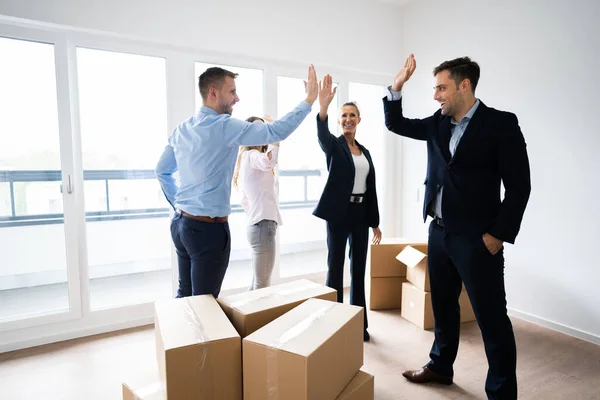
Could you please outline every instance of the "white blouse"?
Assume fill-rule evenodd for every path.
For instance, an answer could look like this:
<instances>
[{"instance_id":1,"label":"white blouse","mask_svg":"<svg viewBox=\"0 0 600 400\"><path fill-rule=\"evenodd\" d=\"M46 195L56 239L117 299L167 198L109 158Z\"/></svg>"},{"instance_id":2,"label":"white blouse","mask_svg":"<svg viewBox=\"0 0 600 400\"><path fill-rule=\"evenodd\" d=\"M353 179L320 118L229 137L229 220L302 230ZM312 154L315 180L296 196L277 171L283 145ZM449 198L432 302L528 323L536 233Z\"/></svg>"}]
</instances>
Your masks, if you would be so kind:
<instances>
[{"instance_id":1,"label":"white blouse","mask_svg":"<svg viewBox=\"0 0 600 400\"><path fill-rule=\"evenodd\" d=\"M239 186L242 192L241 204L246 212L248 225L252 225L257 223L264 219L275 221L278 225L282 225L281 215L279 209L277 194L277 180L273 173L273 168L277 165L278 157L279 147L270 145L266 153L262 153L257 150L250 150L245 152L242 157L240 165L239 179ZM271 153L271 159L267 156Z\"/></svg>"},{"instance_id":2,"label":"white blouse","mask_svg":"<svg viewBox=\"0 0 600 400\"><path fill-rule=\"evenodd\" d=\"M365 194L367 185L366 184L367 176L370 170L370 166L366 157L362 151L360 156L352 154L353 162L354 160L355 172L354 186L353 189L352 194Z\"/></svg>"}]
</instances>

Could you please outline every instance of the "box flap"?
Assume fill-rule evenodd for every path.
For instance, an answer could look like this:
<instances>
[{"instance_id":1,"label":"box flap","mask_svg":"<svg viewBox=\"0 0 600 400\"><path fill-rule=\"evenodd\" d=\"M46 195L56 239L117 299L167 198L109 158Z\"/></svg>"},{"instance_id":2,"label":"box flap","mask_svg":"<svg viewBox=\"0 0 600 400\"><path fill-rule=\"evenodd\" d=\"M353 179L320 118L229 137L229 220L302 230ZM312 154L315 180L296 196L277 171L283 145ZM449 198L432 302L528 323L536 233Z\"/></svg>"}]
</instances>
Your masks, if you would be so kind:
<instances>
[{"instance_id":1,"label":"box flap","mask_svg":"<svg viewBox=\"0 0 600 400\"><path fill-rule=\"evenodd\" d=\"M159 380L149 385L142 387L138 387L134 386L129 383L125 382L123 384L124 388L123 397L124 400L165 400L165 388Z\"/></svg>"},{"instance_id":2,"label":"box flap","mask_svg":"<svg viewBox=\"0 0 600 400\"><path fill-rule=\"evenodd\" d=\"M123 391L123 400L163 400L166 398L164 385L161 381L157 370L154 368L150 370L141 372L138 370L135 375L125 379L122 385Z\"/></svg>"},{"instance_id":3,"label":"box flap","mask_svg":"<svg viewBox=\"0 0 600 400\"><path fill-rule=\"evenodd\" d=\"M234 309L239 310L242 314L247 315L276 307L282 305L325 294L330 292L334 292L334 289L316 283L306 279L302 279L278 285L228 296L219 299L219 303L224 304Z\"/></svg>"},{"instance_id":4,"label":"box flap","mask_svg":"<svg viewBox=\"0 0 600 400\"><path fill-rule=\"evenodd\" d=\"M237 332L212 295L201 295L177 299L163 300L155 302L156 316L165 350L176 348L212 341L240 337Z\"/></svg>"},{"instance_id":5,"label":"box flap","mask_svg":"<svg viewBox=\"0 0 600 400\"><path fill-rule=\"evenodd\" d=\"M345 400L350 398L354 398L353 395L359 390L368 382L371 380L374 380L374 376L360 369L354 377L350 382L339 395L335 400Z\"/></svg>"},{"instance_id":6,"label":"box flap","mask_svg":"<svg viewBox=\"0 0 600 400\"><path fill-rule=\"evenodd\" d=\"M409 268L413 268L419 264L426 256L428 255L420 251L409 245L404 248L396 257L396 259L404 264Z\"/></svg>"},{"instance_id":7,"label":"box flap","mask_svg":"<svg viewBox=\"0 0 600 400\"><path fill-rule=\"evenodd\" d=\"M362 307L318 299L311 298L305 302L248 336L244 340L307 357L317 349L349 321L358 314L362 313Z\"/></svg>"}]
</instances>

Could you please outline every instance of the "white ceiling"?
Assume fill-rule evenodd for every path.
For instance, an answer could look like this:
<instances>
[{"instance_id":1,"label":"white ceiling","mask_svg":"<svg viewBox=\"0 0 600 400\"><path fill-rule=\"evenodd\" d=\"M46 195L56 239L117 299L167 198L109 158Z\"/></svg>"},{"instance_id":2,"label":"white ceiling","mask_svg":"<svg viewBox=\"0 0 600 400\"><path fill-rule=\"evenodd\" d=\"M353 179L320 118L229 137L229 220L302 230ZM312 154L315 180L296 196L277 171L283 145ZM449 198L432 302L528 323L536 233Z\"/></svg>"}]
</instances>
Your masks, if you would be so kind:
<instances>
[{"instance_id":1,"label":"white ceiling","mask_svg":"<svg viewBox=\"0 0 600 400\"><path fill-rule=\"evenodd\" d=\"M404 5L408 3L413 0L373 0L376 1L392 4L395 5L400 6Z\"/></svg>"}]
</instances>

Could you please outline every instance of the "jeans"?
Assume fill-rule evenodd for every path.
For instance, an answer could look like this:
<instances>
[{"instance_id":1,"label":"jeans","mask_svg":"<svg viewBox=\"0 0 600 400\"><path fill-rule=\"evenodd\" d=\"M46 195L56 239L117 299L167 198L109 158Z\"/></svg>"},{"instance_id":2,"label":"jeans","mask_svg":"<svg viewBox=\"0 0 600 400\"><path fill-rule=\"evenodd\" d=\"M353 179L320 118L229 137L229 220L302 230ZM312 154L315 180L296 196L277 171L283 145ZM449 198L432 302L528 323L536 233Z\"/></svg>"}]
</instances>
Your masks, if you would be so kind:
<instances>
[{"instance_id":1,"label":"jeans","mask_svg":"<svg viewBox=\"0 0 600 400\"><path fill-rule=\"evenodd\" d=\"M247 236L251 247L252 257L253 279L249 290L253 290L269 286L272 272L274 267L276 246L275 241L277 226L277 222L270 220L262 220L257 223L247 227Z\"/></svg>"}]
</instances>

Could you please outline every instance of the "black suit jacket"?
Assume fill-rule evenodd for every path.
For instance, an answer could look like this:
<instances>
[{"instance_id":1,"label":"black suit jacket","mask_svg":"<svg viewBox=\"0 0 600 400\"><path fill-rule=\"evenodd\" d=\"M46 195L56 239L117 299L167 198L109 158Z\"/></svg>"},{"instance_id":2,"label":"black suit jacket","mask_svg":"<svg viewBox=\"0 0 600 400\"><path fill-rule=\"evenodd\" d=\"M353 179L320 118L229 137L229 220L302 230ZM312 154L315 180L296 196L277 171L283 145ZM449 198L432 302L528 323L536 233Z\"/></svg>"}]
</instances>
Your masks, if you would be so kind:
<instances>
[{"instance_id":1,"label":"black suit jacket","mask_svg":"<svg viewBox=\"0 0 600 400\"><path fill-rule=\"evenodd\" d=\"M480 102L452 157L449 150L451 130L451 117L442 115L440 110L427 119L408 119L402 115L402 100L390 101L383 98L387 129L399 135L427 142L428 157L427 174L425 181L426 189L423 210L423 218L431 214L430 209L433 200L443 184L442 215L445 227L449 232L480 235L487 232L494 237L508 243L514 243L519 230L531 190L529 162L524 138L514 114L493 109ZM501 181L505 189L504 199L501 200Z\"/></svg>"},{"instance_id":2,"label":"black suit jacket","mask_svg":"<svg viewBox=\"0 0 600 400\"><path fill-rule=\"evenodd\" d=\"M336 137L329 132L327 120L322 122L317 114L317 129L319 143L326 156L327 166L329 173L328 178L319 201L313 212L315 216L331 222L342 222L346 217L350 199L354 185L355 167L349 147L343 135ZM363 146L356 142L368 161L370 167L366 183L365 202L367 209L368 225L373 228L379 226L379 214L375 180L375 169L369 151Z\"/></svg>"}]
</instances>

